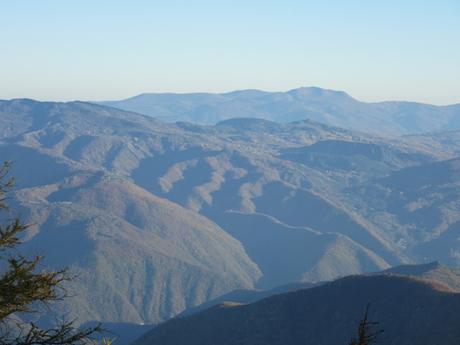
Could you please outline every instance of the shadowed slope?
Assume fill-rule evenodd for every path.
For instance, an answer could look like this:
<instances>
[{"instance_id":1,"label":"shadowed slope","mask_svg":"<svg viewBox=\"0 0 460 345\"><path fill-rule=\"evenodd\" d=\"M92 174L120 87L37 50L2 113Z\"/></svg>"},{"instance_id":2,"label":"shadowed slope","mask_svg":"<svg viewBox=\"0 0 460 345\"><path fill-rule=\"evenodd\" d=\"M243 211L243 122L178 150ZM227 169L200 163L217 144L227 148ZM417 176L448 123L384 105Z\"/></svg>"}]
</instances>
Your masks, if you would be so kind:
<instances>
[{"instance_id":1,"label":"shadowed slope","mask_svg":"<svg viewBox=\"0 0 460 345\"><path fill-rule=\"evenodd\" d=\"M460 294L444 291L442 286L435 286L413 278L384 276L362 276L348 277L314 288L278 295L247 305L223 304L189 317L171 320L144 335L133 344L138 345L177 345L238 344L265 345L328 344L346 344L353 335L366 304L371 303L371 319L379 321L379 326L385 330L384 342L394 344L452 344L460 339L460 331L458 327L458 314L460 310Z\"/></svg>"}]
</instances>

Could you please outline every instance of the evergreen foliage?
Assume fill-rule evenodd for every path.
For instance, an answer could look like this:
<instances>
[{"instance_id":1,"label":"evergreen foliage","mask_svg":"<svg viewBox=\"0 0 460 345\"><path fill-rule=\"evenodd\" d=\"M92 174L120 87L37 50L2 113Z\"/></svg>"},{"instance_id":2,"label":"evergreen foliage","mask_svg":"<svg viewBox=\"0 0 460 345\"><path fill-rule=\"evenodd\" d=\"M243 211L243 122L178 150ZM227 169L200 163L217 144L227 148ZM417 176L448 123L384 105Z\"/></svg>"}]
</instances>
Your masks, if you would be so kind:
<instances>
[{"instance_id":1,"label":"evergreen foliage","mask_svg":"<svg viewBox=\"0 0 460 345\"><path fill-rule=\"evenodd\" d=\"M53 328L49 329L42 329L33 322L24 321L27 315L42 312L44 306L49 307L50 302L62 300L67 295L61 284L72 279L65 269L56 271L44 270L40 266L43 257L39 256L28 258L18 253L16 249L20 242L20 234L29 227L17 217L0 223L0 345L54 345L67 344L80 345L92 342L91 335L102 330L100 325L84 329L75 329L73 321L62 321ZM9 177L10 162L4 162L0 168L0 212L7 212L8 208L6 196L13 186L15 180Z\"/></svg>"}]
</instances>

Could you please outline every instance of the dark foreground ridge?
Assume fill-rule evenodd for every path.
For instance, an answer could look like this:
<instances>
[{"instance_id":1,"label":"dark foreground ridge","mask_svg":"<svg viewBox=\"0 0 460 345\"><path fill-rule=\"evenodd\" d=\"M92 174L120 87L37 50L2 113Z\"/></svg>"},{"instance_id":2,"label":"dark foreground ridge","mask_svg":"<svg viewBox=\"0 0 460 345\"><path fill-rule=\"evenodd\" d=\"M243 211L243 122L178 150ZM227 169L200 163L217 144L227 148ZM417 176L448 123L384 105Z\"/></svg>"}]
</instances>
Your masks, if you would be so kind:
<instances>
[{"instance_id":1,"label":"dark foreground ridge","mask_svg":"<svg viewBox=\"0 0 460 345\"><path fill-rule=\"evenodd\" d=\"M285 345L316 344L320 345L347 344L353 335L368 302L371 306L370 318L380 322L379 326L385 330L382 343L407 345L411 344L430 345L454 344L460 340L460 328L458 324L458 316L460 312L460 294L452 292L445 286L431 283L417 278L394 275L378 275L376 276L350 276L318 287L277 295L252 304L244 305L225 303L189 317L175 319L161 325L140 338L134 345L232 345L236 344L255 345Z\"/></svg>"}]
</instances>

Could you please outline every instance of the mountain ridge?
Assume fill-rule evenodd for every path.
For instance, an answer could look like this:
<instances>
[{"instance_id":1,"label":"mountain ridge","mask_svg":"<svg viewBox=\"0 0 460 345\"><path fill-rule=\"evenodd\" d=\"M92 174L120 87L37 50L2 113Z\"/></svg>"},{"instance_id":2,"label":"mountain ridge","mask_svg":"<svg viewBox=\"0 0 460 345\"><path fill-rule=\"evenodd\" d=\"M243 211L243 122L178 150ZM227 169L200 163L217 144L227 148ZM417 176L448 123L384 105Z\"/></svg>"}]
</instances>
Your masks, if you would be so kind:
<instances>
[{"instance_id":1,"label":"mountain ridge","mask_svg":"<svg viewBox=\"0 0 460 345\"><path fill-rule=\"evenodd\" d=\"M317 90L317 93L323 92L343 96L355 100L359 99L354 97L347 92L343 90L330 89L314 86L301 86L299 87L290 89L282 91L283 90L272 91L254 88L244 89L238 89L230 91L220 92L205 92L207 91L199 92L145 92L117 100L111 100L103 101L101 102L124 101L129 100L137 97L141 97L153 95L172 95L176 96L185 95L199 96L208 95L228 95L249 94L253 93L261 95L272 94L292 93L301 92L305 90L313 92ZM453 107L460 106L460 102L445 104L437 104L420 101L398 100L367 101L359 100L360 102L369 104L392 103L409 103L426 105L440 107Z\"/></svg>"},{"instance_id":2,"label":"mountain ridge","mask_svg":"<svg viewBox=\"0 0 460 345\"><path fill-rule=\"evenodd\" d=\"M423 133L435 130L445 130L451 128L460 129L460 103L440 106L424 103L405 101L362 102L352 97L345 92L313 87L302 87L284 92L273 92L257 90L242 90L220 93L146 93L117 101L107 101L98 103L126 110L134 111L162 119L168 122L185 121L201 124L215 124L228 118L251 117L268 119L283 123L304 119L312 119L330 125L337 125L345 128L362 131L390 135Z\"/></svg>"},{"instance_id":3,"label":"mountain ridge","mask_svg":"<svg viewBox=\"0 0 460 345\"><path fill-rule=\"evenodd\" d=\"M373 135L307 120L285 123L255 119L232 120L212 126L180 123L165 123L147 116L83 102L43 103L27 100L0 103L0 157L15 160L11 173L17 176L17 188L12 196L13 205L33 226L25 239L28 251L42 250L48 253L48 262L52 268L63 262L85 273L86 280L77 284L83 293L63 307L64 313L74 307L82 322L99 319L110 322L161 322L177 314L237 289L272 288L296 282L308 284L348 275L382 270L395 265L440 259L443 263L458 264L458 205L453 201L458 190L455 179L444 182L435 176L425 182L431 187L423 192L414 189L409 193L397 189L393 182L403 172L413 181L432 164L442 165L457 155L457 133L450 133L447 139L439 135L391 138ZM130 254L125 267L117 261L125 252ZM110 296L120 302L116 309L104 298ZM460 166L453 164L449 174L454 177ZM427 209L433 217L419 216ZM437 196L434 203L427 199L430 195ZM127 288L131 284L136 292L131 294ZM63 250L49 243L59 243Z\"/></svg>"},{"instance_id":4,"label":"mountain ridge","mask_svg":"<svg viewBox=\"0 0 460 345\"><path fill-rule=\"evenodd\" d=\"M370 304L371 308L370 319L379 322L378 327L385 330L383 340L388 343L407 344L450 344L460 337L456 315L460 306L460 294L447 291L444 286L415 278L392 275L377 275L373 276L350 276L312 288L285 293L267 298L250 304L223 303L194 315L169 321L148 332L133 343L134 345L179 344L240 344L290 345L305 343L324 344L345 343L353 336L366 305ZM428 322L433 327L421 327ZM403 322L410 318L411 322Z\"/></svg>"}]
</instances>

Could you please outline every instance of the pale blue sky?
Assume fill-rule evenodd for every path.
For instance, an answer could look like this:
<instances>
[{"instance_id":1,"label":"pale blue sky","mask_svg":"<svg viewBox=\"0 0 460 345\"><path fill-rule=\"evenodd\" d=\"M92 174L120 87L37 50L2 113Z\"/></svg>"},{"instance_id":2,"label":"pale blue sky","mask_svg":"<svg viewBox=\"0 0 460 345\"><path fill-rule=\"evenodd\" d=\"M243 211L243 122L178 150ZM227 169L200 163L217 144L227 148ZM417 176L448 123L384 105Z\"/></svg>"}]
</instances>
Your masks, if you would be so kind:
<instances>
[{"instance_id":1,"label":"pale blue sky","mask_svg":"<svg viewBox=\"0 0 460 345\"><path fill-rule=\"evenodd\" d=\"M268 90L285 90L302 86L315 86L343 90L360 100L373 101L401 99L443 104L460 102L460 0L312 1L288 0L270 1L150 0L0 0L0 99L23 97L52 100L95 100L124 98L145 92L180 92L203 91L216 92L252 88Z\"/></svg>"}]
</instances>

